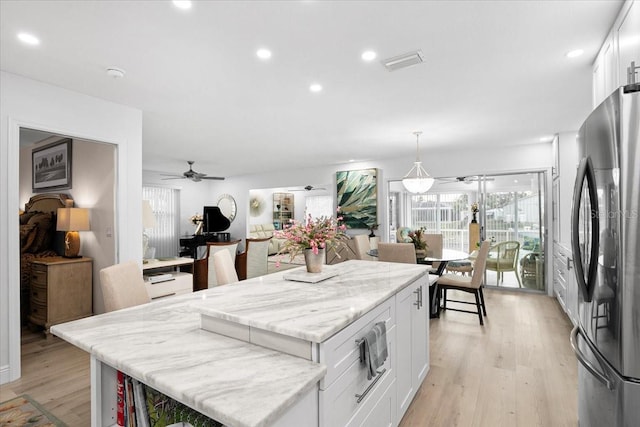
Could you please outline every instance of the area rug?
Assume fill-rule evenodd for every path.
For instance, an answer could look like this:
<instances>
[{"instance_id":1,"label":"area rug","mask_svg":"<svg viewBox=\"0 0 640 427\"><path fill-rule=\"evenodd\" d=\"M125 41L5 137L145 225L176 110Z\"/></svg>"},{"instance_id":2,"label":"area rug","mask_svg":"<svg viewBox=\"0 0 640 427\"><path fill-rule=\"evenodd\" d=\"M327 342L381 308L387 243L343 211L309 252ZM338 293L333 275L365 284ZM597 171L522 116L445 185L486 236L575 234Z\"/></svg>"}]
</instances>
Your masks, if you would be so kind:
<instances>
[{"instance_id":1,"label":"area rug","mask_svg":"<svg viewBox=\"0 0 640 427\"><path fill-rule=\"evenodd\" d=\"M0 404L0 427L18 426L27 427L67 427L66 425L48 412L38 403L29 396L25 394L1 403Z\"/></svg>"}]
</instances>

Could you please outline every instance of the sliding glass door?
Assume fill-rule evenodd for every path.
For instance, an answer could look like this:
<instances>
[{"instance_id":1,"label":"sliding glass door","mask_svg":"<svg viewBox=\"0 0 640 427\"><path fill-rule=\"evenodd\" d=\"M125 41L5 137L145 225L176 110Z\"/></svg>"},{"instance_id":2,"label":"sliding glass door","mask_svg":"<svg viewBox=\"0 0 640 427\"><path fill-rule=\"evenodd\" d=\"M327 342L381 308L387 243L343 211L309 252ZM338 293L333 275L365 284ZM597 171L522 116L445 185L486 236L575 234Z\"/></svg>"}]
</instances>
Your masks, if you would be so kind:
<instances>
[{"instance_id":1,"label":"sliding glass door","mask_svg":"<svg viewBox=\"0 0 640 427\"><path fill-rule=\"evenodd\" d=\"M513 288L523 288L544 291L544 260L544 237L545 233L544 214L544 173L539 172L483 176L479 183L482 196L481 211L481 224L484 238L492 242L492 251L487 265L485 285Z\"/></svg>"},{"instance_id":2,"label":"sliding glass door","mask_svg":"<svg viewBox=\"0 0 640 427\"><path fill-rule=\"evenodd\" d=\"M490 240L493 248L485 279L485 285L492 286L544 291L544 186L545 174L541 172L523 173L452 178L439 178L429 192L423 195L411 194L405 191L400 181L389 181L389 241L394 242L398 239L399 230L406 229L413 230L424 227L427 233L443 234L443 247L473 254L476 249L473 239L469 239L469 226L472 219L471 204L478 203L480 210L478 218L482 239Z\"/></svg>"}]
</instances>

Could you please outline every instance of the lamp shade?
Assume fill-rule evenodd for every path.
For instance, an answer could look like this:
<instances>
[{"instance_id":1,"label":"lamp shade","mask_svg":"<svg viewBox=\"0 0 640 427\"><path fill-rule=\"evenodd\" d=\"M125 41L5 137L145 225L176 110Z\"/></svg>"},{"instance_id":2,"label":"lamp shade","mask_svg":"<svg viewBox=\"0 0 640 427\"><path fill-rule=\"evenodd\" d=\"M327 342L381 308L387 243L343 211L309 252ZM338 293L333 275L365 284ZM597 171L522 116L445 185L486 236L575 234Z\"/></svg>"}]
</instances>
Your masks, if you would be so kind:
<instances>
[{"instance_id":1,"label":"lamp shade","mask_svg":"<svg viewBox=\"0 0 640 427\"><path fill-rule=\"evenodd\" d=\"M434 183L434 179L422 167L419 155L419 136L423 132L417 131L413 133L416 135L416 160L414 165L402 180L403 186L411 193L417 193L415 194L426 193L431 188Z\"/></svg>"},{"instance_id":2,"label":"lamp shade","mask_svg":"<svg viewBox=\"0 0 640 427\"><path fill-rule=\"evenodd\" d=\"M157 222L150 203L149 200L142 200L142 216L143 228L153 228L157 226Z\"/></svg>"},{"instance_id":3,"label":"lamp shade","mask_svg":"<svg viewBox=\"0 0 640 427\"><path fill-rule=\"evenodd\" d=\"M57 209L57 220L56 229L59 231L65 231L65 250L64 257L73 258L79 257L80 239L78 231L90 231L89 216L89 210L85 208L78 208L67 207Z\"/></svg>"},{"instance_id":4,"label":"lamp shade","mask_svg":"<svg viewBox=\"0 0 640 427\"><path fill-rule=\"evenodd\" d=\"M89 210L85 208L59 208L57 211L57 225L56 229L59 231L90 231L89 216Z\"/></svg>"}]
</instances>

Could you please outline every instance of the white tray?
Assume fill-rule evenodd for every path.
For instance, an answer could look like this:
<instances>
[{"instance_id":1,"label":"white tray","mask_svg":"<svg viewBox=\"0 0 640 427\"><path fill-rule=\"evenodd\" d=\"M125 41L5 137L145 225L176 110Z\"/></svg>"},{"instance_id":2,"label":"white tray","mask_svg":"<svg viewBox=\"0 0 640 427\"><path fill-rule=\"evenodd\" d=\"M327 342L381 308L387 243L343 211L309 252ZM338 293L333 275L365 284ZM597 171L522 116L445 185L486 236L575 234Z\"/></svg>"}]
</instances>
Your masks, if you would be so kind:
<instances>
[{"instance_id":1,"label":"white tray","mask_svg":"<svg viewBox=\"0 0 640 427\"><path fill-rule=\"evenodd\" d=\"M323 270L319 273L310 273L303 269L297 271L285 272L282 277L286 280L303 282L310 283L317 283L324 280L337 276L338 272L334 270L330 267L326 265L323 265Z\"/></svg>"}]
</instances>

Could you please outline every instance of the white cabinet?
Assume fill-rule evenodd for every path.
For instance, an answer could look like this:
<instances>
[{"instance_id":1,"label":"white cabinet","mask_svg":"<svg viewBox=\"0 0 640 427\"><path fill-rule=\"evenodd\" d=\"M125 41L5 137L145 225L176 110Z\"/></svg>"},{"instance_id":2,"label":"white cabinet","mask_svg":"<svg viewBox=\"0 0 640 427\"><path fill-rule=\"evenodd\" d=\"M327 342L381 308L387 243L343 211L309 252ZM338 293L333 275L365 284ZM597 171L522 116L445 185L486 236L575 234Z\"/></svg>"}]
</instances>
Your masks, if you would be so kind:
<instances>
[{"instance_id":1,"label":"white cabinet","mask_svg":"<svg viewBox=\"0 0 640 427\"><path fill-rule=\"evenodd\" d=\"M429 330L428 326L429 318L428 281L425 277L399 292L396 296L397 358L396 379L398 413L400 417L405 413L428 371L429 365L428 344Z\"/></svg>"},{"instance_id":2,"label":"white cabinet","mask_svg":"<svg viewBox=\"0 0 640 427\"><path fill-rule=\"evenodd\" d=\"M640 66L640 0L627 0L620 11L592 66L593 78L592 95L594 108L598 105L617 88L628 84L627 69L633 60L636 66ZM640 69L636 75L636 82L640 81Z\"/></svg>"},{"instance_id":3,"label":"white cabinet","mask_svg":"<svg viewBox=\"0 0 640 427\"><path fill-rule=\"evenodd\" d=\"M577 324L578 316L577 310L578 306L578 293L577 284L573 267L573 260L571 256L571 252L568 248L556 243L554 245L554 292L561 306L574 325Z\"/></svg>"},{"instance_id":4,"label":"white cabinet","mask_svg":"<svg viewBox=\"0 0 640 427\"><path fill-rule=\"evenodd\" d=\"M614 28L615 29L616 43L618 49L617 54L619 66L618 75L619 86L627 84L627 69L633 60L636 66L640 66L640 1L629 1L622 10ZM640 81L640 69L636 71L635 82Z\"/></svg>"},{"instance_id":5,"label":"white cabinet","mask_svg":"<svg viewBox=\"0 0 640 427\"><path fill-rule=\"evenodd\" d=\"M172 272L166 274L171 274L172 279L165 281L154 283L144 281L150 298L154 300L171 296L179 295L192 292L193 286L193 278L192 274L184 272Z\"/></svg>"},{"instance_id":6,"label":"white cabinet","mask_svg":"<svg viewBox=\"0 0 640 427\"><path fill-rule=\"evenodd\" d=\"M193 275L180 269L192 271L193 265L193 259L189 258L178 258L170 260L149 262L143 265L143 273L145 277L145 283L149 297L153 300L193 292ZM165 281L152 283L147 279L154 273L171 275L171 278Z\"/></svg>"},{"instance_id":7,"label":"white cabinet","mask_svg":"<svg viewBox=\"0 0 640 427\"><path fill-rule=\"evenodd\" d=\"M554 206L554 233L553 240L566 246L570 245L571 239L571 233L570 229L571 219L571 207L578 163L577 131L563 132L556 135L553 142L554 150L554 160L556 172L554 178L554 190L552 195Z\"/></svg>"}]
</instances>

